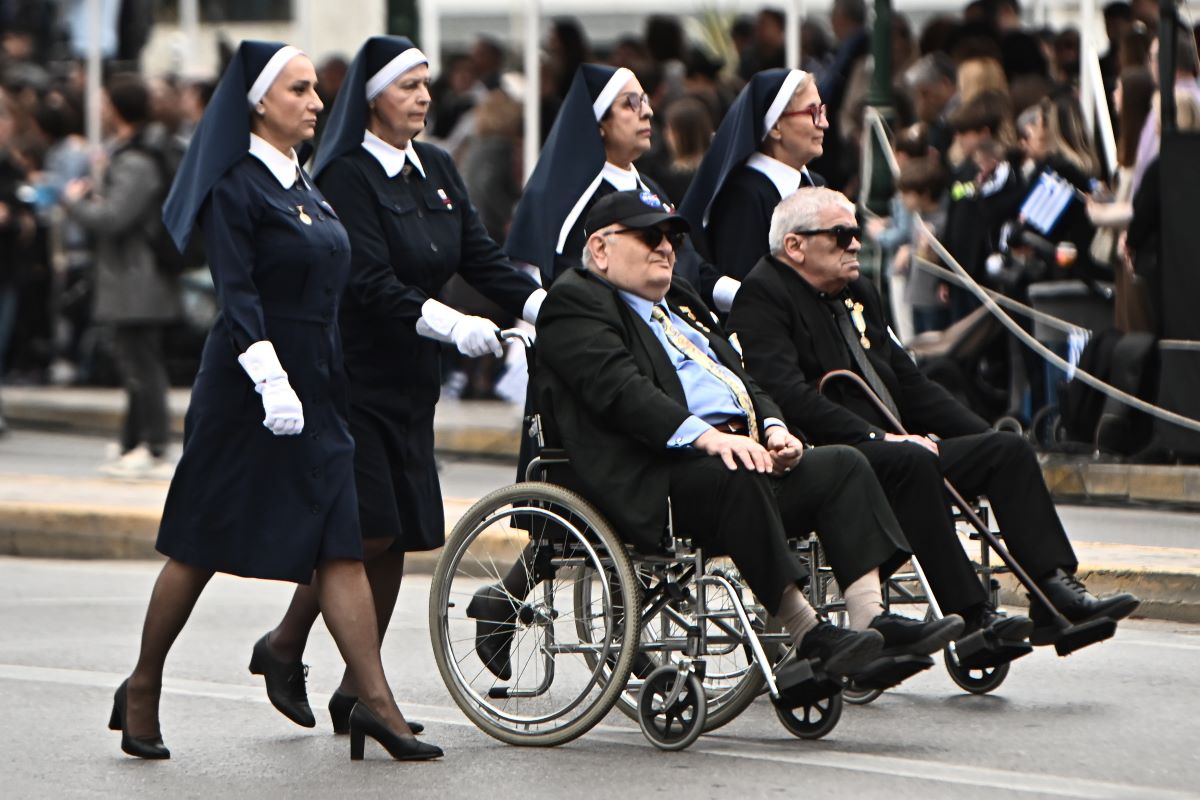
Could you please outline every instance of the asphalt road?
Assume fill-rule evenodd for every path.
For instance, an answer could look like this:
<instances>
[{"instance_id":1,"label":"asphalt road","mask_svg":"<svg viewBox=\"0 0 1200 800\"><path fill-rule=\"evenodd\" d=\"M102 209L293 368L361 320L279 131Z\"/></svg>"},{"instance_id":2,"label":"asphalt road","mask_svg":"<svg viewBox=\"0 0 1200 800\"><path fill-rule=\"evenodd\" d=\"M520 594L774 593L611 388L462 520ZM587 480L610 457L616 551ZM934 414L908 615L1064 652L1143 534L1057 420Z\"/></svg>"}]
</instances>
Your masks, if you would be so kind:
<instances>
[{"instance_id":1,"label":"asphalt road","mask_svg":"<svg viewBox=\"0 0 1200 800\"><path fill-rule=\"evenodd\" d=\"M6 798L143 797L562 797L803 797L973 798L1009 797L1152 798L1194 797L1200 782L1200 701L1194 684L1200 661L1200 626L1135 621L1124 624L1115 639L1061 659L1042 649L1018 663L994 695L975 697L959 692L939 666L865 707L850 707L828 738L813 743L790 738L763 699L728 727L679 754L652 749L632 723L615 712L584 738L555 750L520 749L501 744L480 733L454 706L436 673L426 628L427 578L418 575L407 581L384 648L385 662L400 704L410 717L427 723L427 737L448 751L442 762L411 765L393 763L370 742L365 763L350 763L347 739L331 735L323 706L340 673L340 661L325 630L314 631L307 657L317 730L297 728L268 706L259 680L246 672L251 644L271 625L290 597L287 585L217 576L212 582L168 662L161 726L174 757L168 762L139 762L120 753L117 734L106 730L112 691L133 664L144 607L158 566L147 562L85 562L0 559L0 794Z\"/></svg>"}]
</instances>

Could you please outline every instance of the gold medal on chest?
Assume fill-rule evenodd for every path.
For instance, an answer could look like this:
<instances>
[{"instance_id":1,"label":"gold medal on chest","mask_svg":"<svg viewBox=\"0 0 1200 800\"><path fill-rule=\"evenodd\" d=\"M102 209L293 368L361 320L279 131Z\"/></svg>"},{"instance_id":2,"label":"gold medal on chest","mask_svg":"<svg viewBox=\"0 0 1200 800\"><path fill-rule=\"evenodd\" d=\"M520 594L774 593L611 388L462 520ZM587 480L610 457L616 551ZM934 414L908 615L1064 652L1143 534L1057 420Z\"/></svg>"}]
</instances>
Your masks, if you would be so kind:
<instances>
[{"instance_id":1,"label":"gold medal on chest","mask_svg":"<svg viewBox=\"0 0 1200 800\"><path fill-rule=\"evenodd\" d=\"M298 213L298 217L301 222L306 225L313 225L313 220L305 211L303 205L297 205L296 208Z\"/></svg>"},{"instance_id":2,"label":"gold medal on chest","mask_svg":"<svg viewBox=\"0 0 1200 800\"><path fill-rule=\"evenodd\" d=\"M869 339L866 335L866 326L864 312L864 308L862 304L847 298L844 302L850 313L850 316L856 330L860 335L860 344L865 349L870 349L871 343Z\"/></svg>"}]
</instances>

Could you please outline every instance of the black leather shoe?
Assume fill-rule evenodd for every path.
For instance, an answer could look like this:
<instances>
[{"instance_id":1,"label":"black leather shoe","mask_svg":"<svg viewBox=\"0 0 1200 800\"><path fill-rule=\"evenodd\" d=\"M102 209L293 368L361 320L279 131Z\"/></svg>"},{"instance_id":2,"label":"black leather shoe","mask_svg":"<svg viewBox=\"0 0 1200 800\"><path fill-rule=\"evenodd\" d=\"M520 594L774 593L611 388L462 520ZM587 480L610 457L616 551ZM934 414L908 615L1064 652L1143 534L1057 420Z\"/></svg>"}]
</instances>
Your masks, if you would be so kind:
<instances>
[{"instance_id":1,"label":"black leather shoe","mask_svg":"<svg viewBox=\"0 0 1200 800\"><path fill-rule=\"evenodd\" d=\"M351 711L359 698L335 690L330 698L328 708L335 734L341 735L349 733L349 722ZM424 725L416 721L406 720L409 727L413 734L421 734L424 730Z\"/></svg>"},{"instance_id":2,"label":"black leather shoe","mask_svg":"<svg viewBox=\"0 0 1200 800\"><path fill-rule=\"evenodd\" d=\"M878 615L868 627L879 632L884 638L883 656L908 655L928 655L938 651L961 634L965 624L958 614L947 615L941 619L927 622L909 618L889 612Z\"/></svg>"},{"instance_id":3,"label":"black leather shoe","mask_svg":"<svg viewBox=\"0 0 1200 800\"><path fill-rule=\"evenodd\" d=\"M129 734L125 727L127 700L127 679L119 686L114 695L114 701L109 723L109 729L121 731L121 750L129 755L148 760L161 760L170 758L170 751L166 748L160 734L150 737L134 737Z\"/></svg>"},{"instance_id":4,"label":"black leather shoe","mask_svg":"<svg viewBox=\"0 0 1200 800\"><path fill-rule=\"evenodd\" d=\"M511 644L516 631L516 608L500 584L493 584L482 588L476 592L467 608L467 616L477 620L475 646L478 655L489 671L502 680L507 681L512 678L511 657Z\"/></svg>"},{"instance_id":5,"label":"black leather shoe","mask_svg":"<svg viewBox=\"0 0 1200 800\"><path fill-rule=\"evenodd\" d=\"M801 659L817 659L827 674L838 676L847 675L859 672L878 657L883 648L884 638L878 631L870 630L858 632L838 627L823 621L804 635L797 649L797 657Z\"/></svg>"},{"instance_id":6,"label":"black leather shoe","mask_svg":"<svg viewBox=\"0 0 1200 800\"><path fill-rule=\"evenodd\" d=\"M1033 623L1028 617L1021 615L1004 615L989 603L982 603L963 614L965 625L960 637L965 637L982 630L990 637L1003 642L1018 643L1026 641L1033 629Z\"/></svg>"},{"instance_id":7,"label":"black leather shoe","mask_svg":"<svg viewBox=\"0 0 1200 800\"><path fill-rule=\"evenodd\" d=\"M1052 604L1071 622L1076 624L1106 618L1116 622L1130 615L1140 604L1140 600L1131 594L1123 593L1103 598L1094 597L1077 577L1060 568L1037 584ZM1031 599L1030 611L1033 627L1030 640L1033 645L1046 645L1056 643L1061 633L1052 614L1041 602Z\"/></svg>"},{"instance_id":8,"label":"black leather shoe","mask_svg":"<svg viewBox=\"0 0 1200 800\"><path fill-rule=\"evenodd\" d=\"M362 703L355 703L349 717L349 731L351 743L351 760L362 760L364 756L365 737L370 736L386 749L394 759L406 761L428 760L442 757L444 753L439 747L419 741L413 736L401 736L391 730Z\"/></svg>"},{"instance_id":9,"label":"black leather shoe","mask_svg":"<svg viewBox=\"0 0 1200 800\"><path fill-rule=\"evenodd\" d=\"M306 689L307 666L298 661L287 663L278 658L269 648L270 632L259 639L253 649L249 670L251 674L263 675L269 700L278 711L300 726L311 728L316 726L315 717L309 704Z\"/></svg>"}]
</instances>

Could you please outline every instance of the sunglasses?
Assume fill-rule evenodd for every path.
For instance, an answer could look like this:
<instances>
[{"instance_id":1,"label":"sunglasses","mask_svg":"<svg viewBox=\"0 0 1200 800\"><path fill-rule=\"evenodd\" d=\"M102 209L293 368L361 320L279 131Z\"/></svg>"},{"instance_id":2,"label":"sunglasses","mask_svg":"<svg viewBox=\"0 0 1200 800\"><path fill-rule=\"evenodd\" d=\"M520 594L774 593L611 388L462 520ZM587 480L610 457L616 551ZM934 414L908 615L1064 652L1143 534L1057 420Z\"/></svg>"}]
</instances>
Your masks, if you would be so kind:
<instances>
[{"instance_id":1,"label":"sunglasses","mask_svg":"<svg viewBox=\"0 0 1200 800\"><path fill-rule=\"evenodd\" d=\"M826 118L827 105L823 104L813 104L803 108L784 112L780 115L780 119L794 116L806 114L810 116L814 125L819 125L821 119Z\"/></svg>"},{"instance_id":2,"label":"sunglasses","mask_svg":"<svg viewBox=\"0 0 1200 800\"><path fill-rule=\"evenodd\" d=\"M667 231L655 226L643 228L623 228L612 231L608 234L630 234L641 240L651 250L657 249L665 237L673 249L678 252L686 238L686 233L681 231Z\"/></svg>"},{"instance_id":3,"label":"sunglasses","mask_svg":"<svg viewBox=\"0 0 1200 800\"><path fill-rule=\"evenodd\" d=\"M835 236L837 247L844 250L850 247L851 243L856 239L861 241L862 237L862 228L858 226L840 226L824 229L798 230L792 231L793 234L802 235L816 235L825 234Z\"/></svg>"},{"instance_id":4,"label":"sunglasses","mask_svg":"<svg viewBox=\"0 0 1200 800\"><path fill-rule=\"evenodd\" d=\"M636 113L640 111L643 105L650 107L650 97L645 93L631 92L627 92L617 96L614 102L614 106L618 103L622 102L632 111Z\"/></svg>"}]
</instances>

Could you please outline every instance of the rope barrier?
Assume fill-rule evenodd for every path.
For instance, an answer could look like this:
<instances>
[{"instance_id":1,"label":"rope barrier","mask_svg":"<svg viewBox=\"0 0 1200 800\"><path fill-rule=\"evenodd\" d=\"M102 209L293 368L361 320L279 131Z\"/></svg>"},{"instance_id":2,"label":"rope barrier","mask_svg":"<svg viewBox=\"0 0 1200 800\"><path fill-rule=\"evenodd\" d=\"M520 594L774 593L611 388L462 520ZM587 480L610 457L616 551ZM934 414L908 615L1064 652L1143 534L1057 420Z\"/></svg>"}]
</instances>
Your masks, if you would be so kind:
<instances>
[{"instance_id":1,"label":"rope barrier","mask_svg":"<svg viewBox=\"0 0 1200 800\"><path fill-rule=\"evenodd\" d=\"M1024 345L1034 351L1041 358L1069 374L1073 373L1073 380L1079 380L1108 397L1156 418L1195 432L1200 432L1200 421L1147 402L1107 383L1067 361L1038 341L1007 314L998 303L999 295L979 285L935 236L921 217L916 214L915 221L935 252L950 269L945 272L957 278L956 283L971 292L1004 327ZM893 174L898 174L898 165L886 134L882 119L876 110L868 107L865 115L873 134L877 136ZM1029 308L1028 312L1037 313L1045 324L1050 324L1046 318L1053 319L1060 330L1087 330ZM1006 305L1014 304L1024 309L1028 308L1005 297ZM928 262L921 258L923 269ZM939 271L944 268L929 264Z\"/></svg>"}]
</instances>

